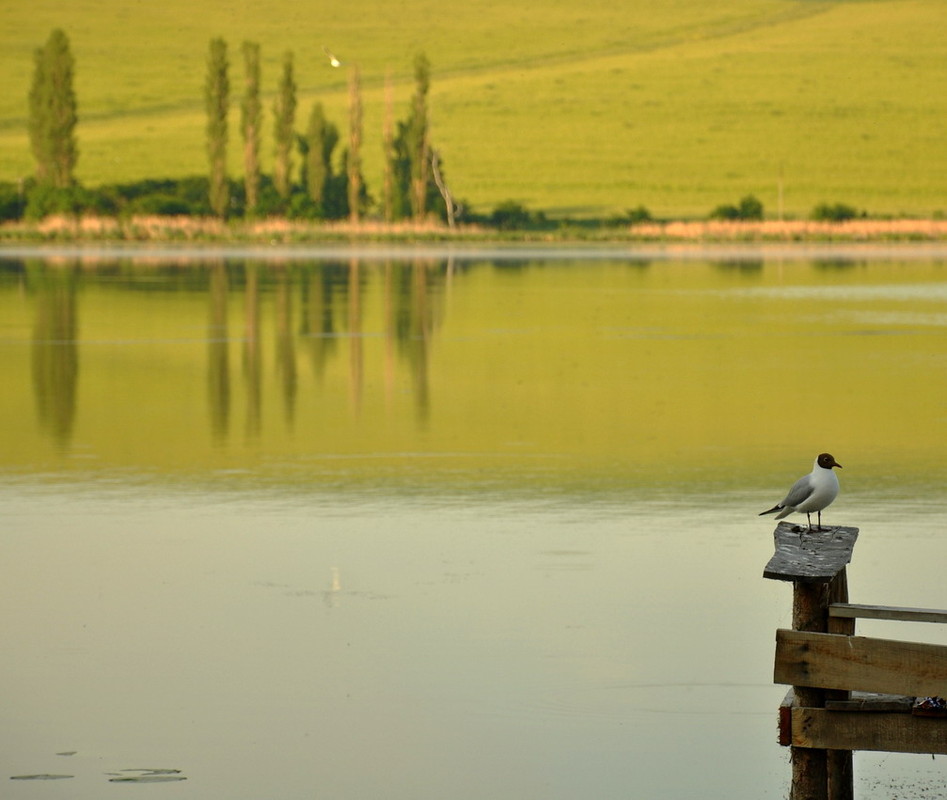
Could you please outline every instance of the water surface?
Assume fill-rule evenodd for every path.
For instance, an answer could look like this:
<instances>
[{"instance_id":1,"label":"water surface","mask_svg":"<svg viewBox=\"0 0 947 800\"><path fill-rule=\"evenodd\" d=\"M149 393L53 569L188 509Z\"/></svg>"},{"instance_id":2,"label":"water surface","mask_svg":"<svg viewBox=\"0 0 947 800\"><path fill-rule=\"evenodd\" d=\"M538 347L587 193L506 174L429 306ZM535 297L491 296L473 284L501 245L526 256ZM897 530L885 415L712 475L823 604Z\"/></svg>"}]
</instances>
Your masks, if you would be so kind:
<instances>
[{"instance_id":1,"label":"water surface","mask_svg":"<svg viewBox=\"0 0 947 800\"><path fill-rule=\"evenodd\" d=\"M630 797L782 798L788 793L788 753L775 744L775 711L786 689L771 684L774 630L790 620L790 587L760 578L771 551L772 518L758 518L823 449L843 463L843 492L825 520L863 529L849 574L853 601L946 607L941 567L947 506L943 449L947 425L947 269L942 255L835 251L704 257L615 252L443 253L386 249L370 252L189 253L166 251L11 253L0 262L0 399L6 426L0 445L0 603L3 764L10 797L100 798L107 783L162 783L148 792L177 797L521 798ZM855 792L880 799L905 786L919 795L944 782L943 758L858 754ZM862 632L943 642L935 626L865 625Z\"/></svg>"}]
</instances>

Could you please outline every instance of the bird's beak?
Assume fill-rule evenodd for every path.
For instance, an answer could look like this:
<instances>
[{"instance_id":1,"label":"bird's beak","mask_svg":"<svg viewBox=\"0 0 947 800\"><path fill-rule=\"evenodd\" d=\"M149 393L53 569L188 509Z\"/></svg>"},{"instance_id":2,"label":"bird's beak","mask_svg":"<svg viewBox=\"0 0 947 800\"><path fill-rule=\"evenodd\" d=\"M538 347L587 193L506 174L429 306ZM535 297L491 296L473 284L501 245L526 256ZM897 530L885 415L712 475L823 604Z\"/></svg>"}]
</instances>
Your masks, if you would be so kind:
<instances>
[{"instance_id":1,"label":"bird's beak","mask_svg":"<svg viewBox=\"0 0 947 800\"><path fill-rule=\"evenodd\" d=\"M842 465L837 462L834 462L832 466L835 467L842 468Z\"/></svg>"}]
</instances>

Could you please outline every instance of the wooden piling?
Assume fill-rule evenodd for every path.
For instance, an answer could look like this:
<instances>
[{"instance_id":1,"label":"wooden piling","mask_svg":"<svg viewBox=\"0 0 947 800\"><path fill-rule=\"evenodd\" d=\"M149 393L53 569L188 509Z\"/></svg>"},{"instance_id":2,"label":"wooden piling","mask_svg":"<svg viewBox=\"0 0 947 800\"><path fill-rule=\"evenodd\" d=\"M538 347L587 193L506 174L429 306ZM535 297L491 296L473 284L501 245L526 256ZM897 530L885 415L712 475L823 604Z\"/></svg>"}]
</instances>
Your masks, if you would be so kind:
<instances>
[{"instance_id":1,"label":"wooden piling","mask_svg":"<svg viewBox=\"0 0 947 800\"><path fill-rule=\"evenodd\" d=\"M828 782L828 795L831 800L854 800L853 753L851 749L830 749L826 751ZM844 566L828 586L829 609L833 604L848 603L848 591L847 570ZM854 633L854 619L833 618L827 608L828 618L825 626L828 632L850 635ZM839 690L827 690L825 694L825 703L846 701L851 698L851 692L846 689Z\"/></svg>"},{"instance_id":2,"label":"wooden piling","mask_svg":"<svg viewBox=\"0 0 947 800\"><path fill-rule=\"evenodd\" d=\"M845 566L850 562L858 528L833 528L818 533L783 522L779 524L774 532L775 553L764 570L764 577L793 582L793 631L827 632L829 628L828 606L832 602L847 602L847 580ZM792 800L852 800L852 783L851 751L841 751L830 754L828 750L793 746L791 750L792 774ZM802 685L793 685L793 705L809 708L824 708L826 700L826 690Z\"/></svg>"},{"instance_id":3,"label":"wooden piling","mask_svg":"<svg viewBox=\"0 0 947 800\"><path fill-rule=\"evenodd\" d=\"M793 746L791 750L792 776L792 800L828 800L828 766L826 750L802 748ZM826 584L820 583L796 581L793 585L793 629L801 631L825 631L827 627L827 597ZM822 708L825 704L825 690L794 685L795 704L811 708Z\"/></svg>"}]
</instances>

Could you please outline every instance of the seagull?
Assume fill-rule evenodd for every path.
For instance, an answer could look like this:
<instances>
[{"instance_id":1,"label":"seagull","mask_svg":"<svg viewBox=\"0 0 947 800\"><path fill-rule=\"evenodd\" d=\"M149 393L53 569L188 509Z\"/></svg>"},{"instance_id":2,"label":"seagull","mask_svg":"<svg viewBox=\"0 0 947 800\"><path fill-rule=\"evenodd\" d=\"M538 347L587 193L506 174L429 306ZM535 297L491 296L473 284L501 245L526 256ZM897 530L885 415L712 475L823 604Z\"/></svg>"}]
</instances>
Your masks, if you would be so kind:
<instances>
[{"instance_id":1,"label":"seagull","mask_svg":"<svg viewBox=\"0 0 947 800\"><path fill-rule=\"evenodd\" d=\"M821 526L821 511L831 504L839 493L839 484L836 474L831 470L835 467L842 467L831 454L822 453L815 459L812 471L795 482L784 499L772 508L759 514L764 515L779 511L775 519L781 519L793 512L806 513L810 532L813 530L811 523L811 512L817 512L818 516L817 532L824 530Z\"/></svg>"},{"instance_id":2,"label":"seagull","mask_svg":"<svg viewBox=\"0 0 947 800\"><path fill-rule=\"evenodd\" d=\"M343 64L328 48L324 46L323 48L324 52L329 59L330 66L337 68Z\"/></svg>"}]
</instances>

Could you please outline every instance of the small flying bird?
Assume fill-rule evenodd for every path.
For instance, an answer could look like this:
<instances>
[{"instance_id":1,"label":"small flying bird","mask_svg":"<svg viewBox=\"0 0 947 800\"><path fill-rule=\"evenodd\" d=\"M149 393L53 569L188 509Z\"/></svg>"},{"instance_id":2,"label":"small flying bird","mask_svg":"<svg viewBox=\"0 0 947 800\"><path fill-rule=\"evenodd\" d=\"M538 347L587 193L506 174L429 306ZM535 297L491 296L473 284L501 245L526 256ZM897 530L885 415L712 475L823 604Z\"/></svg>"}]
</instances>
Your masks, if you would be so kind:
<instances>
[{"instance_id":1,"label":"small flying bird","mask_svg":"<svg viewBox=\"0 0 947 800\"><path fill-rule=\"evenodd\" d=\"M335 68L341 67L342 63L328 48L324 46L323 50L329 60L330 65Z\"/></svg>"},{"instance_id":2,"label":"small flying bird","mask_svg":"<svg viewBox=\"0 0 947 800\"><path fill-rule=\"evenodd\" d=\"M811 523L811 512L817 512L818 518L817 531L825 530L821 527L821 512L835 500L839 491L839 484L836 474L831 470L842 467L831 454L822 453L815 459L812 471L795 482L784 499L772 508L759 514L763 515L778 512L776 519L781 519L794 512L806 513L810 533L813 529Z\"/></svg>"}]
</instances>

